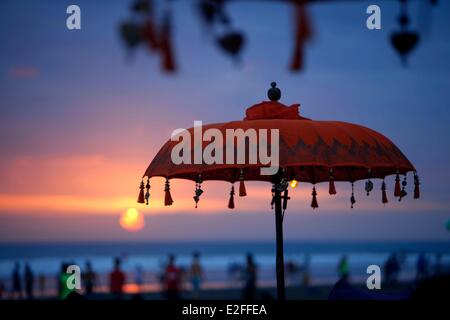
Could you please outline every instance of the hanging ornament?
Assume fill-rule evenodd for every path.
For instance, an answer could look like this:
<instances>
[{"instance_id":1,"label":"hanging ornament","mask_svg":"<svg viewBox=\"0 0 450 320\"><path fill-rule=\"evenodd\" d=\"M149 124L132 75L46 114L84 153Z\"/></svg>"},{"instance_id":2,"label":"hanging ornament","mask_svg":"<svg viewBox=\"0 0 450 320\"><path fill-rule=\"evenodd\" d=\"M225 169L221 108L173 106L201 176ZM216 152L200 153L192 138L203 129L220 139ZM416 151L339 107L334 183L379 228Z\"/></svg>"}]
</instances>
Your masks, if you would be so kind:
<instances>
[{"instance_id":1,"label":"hanging ornament","mask_svg":"<svg viewBox=\"0 0 450 320\"><path fill-rule=\"evenodd\" d=\"M307 41L311 38L311 27L309 19L309 15L306 9L306 5L300 1L293 4L295 7L294 11L295 17L295 40L294 49L291 61L290 68L293 71L298 71L303 69L303 60L304 46Z\"/></svg>"},{"instance_id":2,"label":"hanging ornament","mask_svg":"<svg viewBox=\"0 0 450 320\"><path fill-rule=\"evenodd\" d=\"M170 183L168 178L166 178L165 187L165 198L164 205L167 206L171 206L173 204L173 200L170 191Z\"/></svg>"},{"instance_id":3,"label":"hanging ornament","mask_svg":"<svg viewBox=\"0 0 450 320\"><path fill-rule=\"evenodd\" d=\"M199 207L198 206L198 203L200 199L200 197L204 191L201 188L202 179L201 178L201 174L199 174L198 177L195 187L195 194L193 198L195 202L195 208Z\"/></svg>"},{"instance_id":4,"label":"hanging ornament","mask_svg":"<svg viewBox=\"0 0 450 320\"><path fill-rule=\"evenodd\" d=\"M369 196L370 193L373 189L373 184L371 180L370 179L366 181L365 186L366 195Z\"/></svg>"},{"instance_id":5,"label":"hanging ornament","mask_svg":"<svg viewBox=\"0 0 450 320\"><path fill-rule=\"evenodd\" d=\"M160 30L159 47L162 58L161 65L162 70L168 73L172 73L176 71L176 66L173 49L172 38L172 32L171 15L170 8L167 8L163 18L163 21Z\"/></svg>"},{"instance_id":6,"label":"hanging ornament","mask_svg":"<svg viewBox=\"0 0 450 320\"><path fill-rule=\"evenodd\" d=\"M405 189L407 185L407 178L405 173L404 178L404 180L402 182L402 187L398 201L401 201L403 197L404 197L408 194L407 193Z\"/></svg>"},{"instance_id":7,"label":"hanging ornament","mask_svg":"<svg viewBox=\"0 0 450 320\"><path fill-rule=\"evenodd\" d=\"M243 33L235 31L231 31L220 37L216 40L219 46L223 51L231 56L237 61L239 58L240 51L241 51L245 42L245 39Z\"/></svg>"},{"instance_id":8,"label":"hanging ornament","mask_svg":"<svg viewBox=\"0 0 450 320\"><path fill-rule=\"evenodd\" d=\"M143 39L142 37L142 33L141 26L133 22L129 21L127 22L123 22L120 26L120 34L124 43L127 47L129 49L133 49L137 47Z\"/></svg>"},{"instance_id":9,"label":"hanging ornament","mask_svg":"<svg viewBox=\"0 0 450 320\"><path fill-rule=\"evenodd\" d=\"M391 42L393 46L400 56L403 64L405 67L407 64L407 57L409 53L413 50L419 41L419 36L417 32L408 30L408 26L410 21L407 11L407 0L400 0L401 4L401 11L400 15L398 19L400 26L400 31L394 32L391 36Z\"/></svg>"},{"instance_id":10,"label":"hanging ornament","mask_svg":"<svg viewBox=\"0 0 450 320\"><path fill-rule=\"evenodd\" d=\"M415 171L414 174L414 199L416 199L420 198L420 190L419 186L420 184L419 177Z\"/></svg>"},{"instance_id":11,"label":"hanging ornament","mask_svg":"<svg viewBox=\"0 0 450 320\"><path fill-rule=\"evenodd\" d=\"M145 203L144 188L144 183L142 179L139 187L139 189L140 189L137 201L139 203Z\"/></svg>"},{"instance_id":12,"label":"hanging ornament","mask_svg":"<svg viewBox=\"0 0 450 320\"><path fill-rule=\"evenodd\" d=\"M317 199L317 193L315 187L316 186L313 186L312 195L313 196L312 199L311 206L314 210L315 209L319 207Z\"/></svg>"},{"instance_id":13,"label":"hanging ornament","mask_svg":"<svg viewBox=\"0 0 450 320\"><path fill-rule=\"evenodd\" d=\"M155 22L153 1L143 1L147 3L146 6L146 10L144 11L145 17L146 15L143 27L143 37L147 44L149 49L152 51L154 51L158 49L158 42L157 27Z\"/></svg>"},{"instance_id":14,"label":"hanging ornament","mask_svg":"<svg viewBox=\"0 0 450 320\"><path fill-rule=\"evenodd\" d=\"M147 178L147 182L145 187L146 189L145 198L145 202L147 206L149 204L150 192L150 187L149 178Z\"/></svg>"},{"instance_id":15,"label":"hanging ornament","mask_svg":"<svg viewBox=\"0 0 450 320\"><path fill-rule=\"evenodd\" d=\"M336 193L335 182L334 184L333 170L334 169L330 168L329 181L329 194L331 195L335 195Z\"/></svg>"},{"instance_id":16,"label":"hanging ornament","mask_svg":"<svg viewBox=\"0 0 450 320\"><path fill-rule=\"evenodd\" d=\"M388 200L386 190L386 185L384 179L383 180L381 189L382 191L382 202L383 204L388 203Z\"/></svg>"},{"instance_id":17,"label":"hanging ornament","mask_svg":"<svg viewBox=\"0 0 450 320\"><path fill-rule=\"evenodd\" d=\"M241 197L245 197L247 195L246 190L245 184L244 181L244 176L243 169L240 170L239 181L239 196Z\"/></svg>"},{"instance_id":18,"label":"hanging ornament","mask_svg":"<svg viewBox=\"0 0 450 320\"><path fill-rule=\"evenodd\" d=\"M396 197L400 197L401 195L401 194L400 177L398 171L397 172L396 176L395 181L394 196Z\"/></svg>"},{"instance_id":19,"label":"hanging ornament","mask_svg":"<svg viewBox=\"0 0 450 320\"><path fill-rule=\"evenodd\" d=\"M230 209L234 209L235 208L234 199L235 192L234 189L234 184L233 184L230 191L230 196L228 204L228 208Z\"/></svg>"},{"instance_id":20,"label":"hanging ornament","mask_svg":"<svg viewBox=\"0 0 450 320\"><path fill-rule=\"evenodd\" d=\"M352 210L354 206L354 205L356 202L354 194L354 184L352 181L351 186L351 192L352 190L350 199L351 205Z\"/></svg>"},{"instance_id":21,"label":"hanging ornament","mask_svg":"<svg viewBox=\"0 0 450 320\"><path fill-rule=\"evenodd\" d=\"M272 194L271 207L272 211L274 209L275 197L275 184L272 184L271 192Z\"/></svg>"}]
</instances>

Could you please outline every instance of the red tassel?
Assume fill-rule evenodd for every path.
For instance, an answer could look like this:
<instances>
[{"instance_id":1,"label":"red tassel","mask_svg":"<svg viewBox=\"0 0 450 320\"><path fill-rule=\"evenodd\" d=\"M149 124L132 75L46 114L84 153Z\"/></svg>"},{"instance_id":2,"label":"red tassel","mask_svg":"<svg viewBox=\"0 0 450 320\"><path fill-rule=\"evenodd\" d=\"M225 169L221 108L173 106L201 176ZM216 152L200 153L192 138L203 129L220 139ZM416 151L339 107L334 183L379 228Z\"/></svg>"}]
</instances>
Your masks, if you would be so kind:
<instances>
[{"instance_id":1,"label":"red tassel","mask_svg":"<svg viewBox=\"0 0 450 320\"><path fill-rule=\"evenodd\" d=\"M165 198L164 205L167 206L171 206L173 204L173 200L171 196L170 189L170 184L168 179L166 179L165 188Z\"/></svg>"},{"instance_id":2,"label":"red tassel","mask_svg":"<svg viewBox=\"0 0 450 320\"><path fill-rule=\"evenodd\" d=\"M247 195L246 190L245 184L243 180L241 180L239 186L239 196L241 197L245 197Z\"/></svg>"},{"instance_id":3,"label":"red tassel","mask_svg":"<svg viewBox=\"0 0 450 320\"><path fill-rule=\"evenodd\" d=\"M317 199L317 193L315 187L313 187L312 196L313 196L311 204L311 206L314 210L315 209L319 207Z\"/></svg>"},{"instance_id":4,"label":"red tassel","mask_svg":"<svg viewBox=\"0 0 450 320\"><path fill-rule=\"evenodd\" d=\"M230 197L228 205L229 210L230 209L234 209L235 207L234 200L234 196L235 192L234 189L234 185L233 185L230 192Z\"/></svg>"},{"instance_id":5,"label":"red tassel","mask_svg":"<svg viewBox=\"0 0 450 320\"><path fill-rule=\"evenodd\" d=\"M294 51L290 67L291 70L296 71L303 69L303 52L304 44L311 36L311 27L309 21L309 17L304 4L302 3L296 3L295 6L295 15L296 31L295 40Z\"/></svg>"},{"instance_id":6,"label":"red tassel","mask_svg":"<svg viewBox=\"0 0 450 320\"><path fill-rule=\"evenodd\" d=\"M162 57L162 67L165 72L171 73L176 71L176 68L174 58L172 43L171 32L170 17L167 13L163 26L161 28L161 32L159 46L161 51Z\"/></svg>"},{"instance_id":7,"label":"red tassel","mask_svg":"<svg viewBox=\"0 0 450 320\"><path fill-rule=\"evenodd\" d=\"M401 196L401 192L400 179L399 174L397 173L395 181L394 195L395 197L399 197Z\"/></svg>"},{"instance_id":8,"label":"red tassel","mask_svg":"<svg viewBox=\"0 0 450 320\"><path fill-rule=\"evenodd\" d=\"M382 191L382 202L383 204L388 203L387 193L386 192L386 185L384 181L383 181L381 189Z\"/></svg>"},{"instance_id":9,"label":"red tassel","mask_svg":"<svg viewBox=\"0 0 450 320\"><path fill-rule=\"evenodd\" d=\"M148 19L145 23L143 29L143 36L147 43L148 47L151 51L155 51L158 47L158 43L156 33L156 29L152 20Z\"/></svg>"},{"instance_id":10,"label":"red tassel","mask_svg":"<svg viewBox=\"0 0 450 320\"><path fill-rule=\"evenodd\" d=\"M414 186L415 184L414 191L414 199L419 199L420 197L420 186L419 188L420 183L419 178L417 174L414 174Z\"/></svg>"},{"instance_id":11,"label":"red tassel","mask_svg":"<svg viewBox=\"0 0 450 320\"><path fill-rule=\"evenodd\" d=\"M144 183L142 180L139 188L140 190L137 201L139 203L145 203L144 192Z\"/></svg>"},{"instance_id":12,"label":"red tassel","mask_svg":"<svg viewBox=\"0 0 450 320\"><path fill-rule=\"evenodd\" d=\"M335 185L333 177L330 177L329 184L329 194L331 195L335 195L336 193Z\"/></svg>"}]
</instances>

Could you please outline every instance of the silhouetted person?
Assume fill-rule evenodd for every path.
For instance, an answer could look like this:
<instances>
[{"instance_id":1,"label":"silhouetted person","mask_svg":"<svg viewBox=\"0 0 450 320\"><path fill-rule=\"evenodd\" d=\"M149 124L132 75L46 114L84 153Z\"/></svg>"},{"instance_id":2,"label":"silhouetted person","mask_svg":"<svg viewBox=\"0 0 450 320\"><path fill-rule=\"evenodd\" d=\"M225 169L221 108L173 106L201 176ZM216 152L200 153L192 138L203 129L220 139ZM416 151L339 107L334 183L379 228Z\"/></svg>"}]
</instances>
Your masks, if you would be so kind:
<instances>
[{"instance_id":1,"label":"silhouetted person","mask_svg":"<svg viewBox=\"0 0 450 320\"><path fill-rule=\"evenodd\" d=\"M24 277L25 291L27 299L34 299L34 274L29 264L27 263L25 264Z\"/></svg>"},{"instance_id":2,"label":"silhouetted person","mask_svg":"<svg viewBox=\"0 0 450 320\"><path fill-rule=\"evenodd\" d=\"M203 269L200 263L200 256L198 252L194 252L193 254L193 258L191 266L189 271L190 279L192 287L192 298L194 299L198 299L200 295L201 283L203 279Z\"/></svg>"},{"instance_id":3,"label":"silhouetted person","mask_svg":"<svg viewBox=\"0 0 450 320\"><path fill-rule=\"evenodd\" d=\"M139 265L138 264L135 268L135 282L138 288L139 292L141 292L143 288L142 288L144 280L143 278L144 276L142 267Z\"/></svg>"},{"instance_id":4,"label":"silhouetted person","mask_svg":"<svg viewBox=\"0 0 450 320\"><path fill-rule=\"evenodd\" d=\"M420 281L427 277L428 275L428 261L424 253L420 253L417 260L417 266L416 281Z\"/></svg>"},{"instance_id":5,"label":"silhouetted person","mask_svg":"<svg viewBox=\"0 0 450 320\"><path fill-rule=\"evenodd\" d=\"M386 262L384 267L385 279L387 285L393 285L397 283L398 276L400 269L400 264L395 254L391 254L388 258Z\"/></svg>"},{"instance_id":6,"label":"silhouetted person","mask_svg":"<svg viewBox=\"0 0 450 320\"><path fill-rule=\"evenodd\" d=\"M38 276L38 283L40 295L42 298L45 294L46 286L46 278L44 274L40 273Z\"/></svg>"},{"instance_id":7,"label":"silhouetted person","mask_svg":"<svg viewBox=\"0 0 450 320\"><path fill-rule=\"evenodd\" d=\"M349 278L349 272L350 274L348 260L346 255L343 255L341 259L338 264L338 271L339 279L345 282L348 282Z\"/></svg>"},{"instance_id":8,"label":"silhouetted person","mask_svg":"<svg viewBox=\"0 0 450 320\"><path fill-rule=\"evenodd\" d=\"M20 266L19 262L16 262L13 270L12 277L12 298L15 299L22 299L22 280L20 274Z\"/></svg>"},{"instance_id":9,"label":"silhouetted person","mask_svg":"<svg viewBox=\"0 0 450 320\"><path fill-rule=\"evenodd\" d=\"M119 258L115 258L114 261L114 268L112 272L110 274L110 291L113 296L114 299L122 299L123 297L123 288L125 281L126 278L124 272L120 269L121 261Z\"/></svg>"},{"instance_id":10,"label":"silhouetted person","mask_svg":"<svg viewBox=\"0 0 450 320\"><path fill-rule=\"evenodd\" d=\"M442 265L442 253L437 253L434 267L434 275L437 276L441 275L443 270Z\"/></svg>"},{"instance_id":11,"label":"silhouetted person","mask_svg":"<svg viewBox=\"0 0 450 320\"><path fill-rule=\"evenodd\" d=\"M0 278L0 300L2 300L4 295L5 290L5 286L2 280Z\"/></svg>"},{"instance_id":12,"label":"silhouetted person","mask_svg":"<svg viewBox=\"0 0 450 320\"><path fill-rule=\"evenodd\" d=\"M180 298L181 271L175 264L175 258L174 254L169 256L169 261L166 267L164 272L163 279L164 286L166 298L170 300L176 300Z\"/></svg>"},{"instance_id":13,"label":"silhouetted person","mask_svg":"<svg viewBox=\"0 0 450 320\"><path fill-rule=\"evenodd\" d=\"M244 269L243 270L243 278L244 282L243 293L243 299L246 300L254 300L256 297L256 293L257 271L257 267L255 263L254 264L253 255L249 253L248 253L246 257L246 265Z\"/></svg>"},{"instance_id":14,"label":"silhouetted person","mask_svg":"<svg viewBox=\"0 0 450 320\"><path fill-rule=\"evenodd\" d=\"M58 277L58 295L60 300L62 300L66 299L69 295L74 290L69 288L67 283L70 276L71 275L67 273L67 268L70 267L68 263L62 262L61 267L60 273Z\"/></svg>"},{"instance_id":15,"label":"silhouetted person","mask_svg":"<svg viewBox=\"0 0 450 320\"><path fill-rule=\"evenodd\" d=\"M91 261L87 261L86 264L86 269L84 273L82 274L85 290L85 295L88 297L93 294L96 281L96 275L94 271L90 262Z\"/></svg>"}]
</instances>

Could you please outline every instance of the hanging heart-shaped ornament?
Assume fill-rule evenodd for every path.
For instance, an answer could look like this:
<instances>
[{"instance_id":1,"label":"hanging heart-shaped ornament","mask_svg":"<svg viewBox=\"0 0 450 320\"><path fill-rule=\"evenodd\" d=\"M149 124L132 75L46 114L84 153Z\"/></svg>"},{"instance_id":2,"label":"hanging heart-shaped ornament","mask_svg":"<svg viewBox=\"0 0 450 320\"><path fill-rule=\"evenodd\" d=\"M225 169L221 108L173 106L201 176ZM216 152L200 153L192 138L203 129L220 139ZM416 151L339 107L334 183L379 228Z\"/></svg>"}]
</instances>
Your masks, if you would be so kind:
<instances>
[{"instance_id":1,"label":"hanging heart-shaped ornament","mask_svg":"<svg viewBox=\"0 0 450 320\"><path fill-rule=\"evenodd\" d=\"M394 32L391 36L391 42L393 46L400 56L404 65L407 66L407 57L411 51L415 48L419 41L419 36L417 32L404 30L402 31Z\"/></svg>"}]
</instances>

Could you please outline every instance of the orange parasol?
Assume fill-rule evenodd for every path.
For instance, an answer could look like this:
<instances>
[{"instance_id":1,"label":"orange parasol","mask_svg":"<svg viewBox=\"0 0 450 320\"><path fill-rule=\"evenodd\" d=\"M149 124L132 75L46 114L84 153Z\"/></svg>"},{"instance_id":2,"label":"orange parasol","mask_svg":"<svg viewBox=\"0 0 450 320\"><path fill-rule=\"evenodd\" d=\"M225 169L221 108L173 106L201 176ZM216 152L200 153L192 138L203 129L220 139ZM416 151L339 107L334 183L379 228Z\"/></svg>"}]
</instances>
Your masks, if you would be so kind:
<instances>
[{"instance_id":1,"label":"orange parasol","mask_svg":"<svg viewBox=\"0 0 450 320\"><path fill-rule=\"evenodd\" d=\"M146 185L141 181L138 203L148 202L150 185L149 179L156 176L165 177L165 205L171 205L173 201L170 192L170 179L176 178L192 180L196 183L194 199L196 206L203 191L201 187L202 182L208 180L220 180L232 183L228 207L234 210L234 183L239 181L239 196L246 196L247 192L243 181L264 181L272 183L272 205L275 209L277 248L277 286L279 299L285 299L282 224L284 213L287 207L289 180L293 187L297 181L313 183L311 208L319 208L315 184L322 182L329 182L329 194L336 194L335 181L349 181L352 185L352 193L350 199L352 209L356 201L353 192L353 182L366 179L365 188L368 195L372 190L374 185L371 179L381 178L382 203L388 203L386 191L385 176L395 175L394 196L401 200L406 194L406 176L408 172L414 172L414 198L419 198L419 179L414 167L401 151L385 136L371 129L351 123L335 121L316 121L299 116L299 104L287 106L278 102L281 96L281 92L273 81L268 92L269 100L250 107L246 111L246 116L243 120L202 126L203 132L211 129L225 137L228 131L242 130L247 133L250 128L255 130L256 147L261 149L260 141L265 141L269 149L278 142L279 168L274 175L261 175L261 168L268 167L267 163L251 161L251 135L240 141L234 140L233 161L202 162L195 165L192 161L176 164L172 160L172 151L179 144L179 140L172 139L165 143L150 164L144 174L147 179ZM196 143L194 138L188 143L191 159L195 158ZM236 161L239 148L245 146L245 161ZM276 142L270 134L265 140L264 134L272 130L278 130L279 138ZM197 141L203 151L211 142L207 139L202 139ZM187 130L191 136L196 134L195 127ZM227 154L225 143L221 154ZM400 175L404 176L401 184Z\"/></svg>"}]
</instances>

